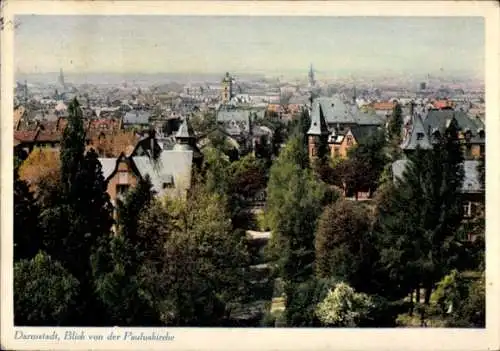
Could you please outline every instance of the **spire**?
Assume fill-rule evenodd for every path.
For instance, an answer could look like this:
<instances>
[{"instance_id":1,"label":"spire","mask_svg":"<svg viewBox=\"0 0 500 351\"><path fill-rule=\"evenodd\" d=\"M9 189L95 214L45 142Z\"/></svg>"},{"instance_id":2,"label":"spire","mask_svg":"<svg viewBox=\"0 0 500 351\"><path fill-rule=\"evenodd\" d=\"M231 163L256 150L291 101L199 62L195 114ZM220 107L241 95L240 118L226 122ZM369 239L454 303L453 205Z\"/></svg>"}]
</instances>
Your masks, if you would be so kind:
<instances>
[{"instance_id":1,"label":"spire","mask_svg":"<svg viewBox=\"0 0 500 351\"><path fill-rule=\"evenodd\" d=\"M58 82L60 86L65 87L65 83L64 78L63 70L64 69L60 68L60 72L58 80Z\"/></svg>"},{"instance_id":2,"label":"spire","mask_svg":"<svg viewBox=\"0 0 500 351\"><path fill-rule=\"evenodd\" d=\"M179 128L179 129L176 134L176 139L180 142L184 141L188 141L195 138L194 130L193 129L189 122L188 117L186 117Z\"/></svg>"},{"instance_id":3,"label":"spire","mask_svg":"<svg viewBox=\"0 0 500 351\"><path fill-rule=\"evenodd\" d=\"M311 125L307 133L309 135L328 135L329 133L327 125L321 104L318 101L315 106L317 106L316 110L313 108L311 119Z\"/></svg>"},{"instance_id":4,"label":"spire","mask_svg":"<svg viewBox=\"0 0 500 351\"><path fill-rule=\"evenodd\" d=\"M315 85L314 72L313 66L311 62L308 76L310 88L311 87Z\"/></svg>"}]
</instances>

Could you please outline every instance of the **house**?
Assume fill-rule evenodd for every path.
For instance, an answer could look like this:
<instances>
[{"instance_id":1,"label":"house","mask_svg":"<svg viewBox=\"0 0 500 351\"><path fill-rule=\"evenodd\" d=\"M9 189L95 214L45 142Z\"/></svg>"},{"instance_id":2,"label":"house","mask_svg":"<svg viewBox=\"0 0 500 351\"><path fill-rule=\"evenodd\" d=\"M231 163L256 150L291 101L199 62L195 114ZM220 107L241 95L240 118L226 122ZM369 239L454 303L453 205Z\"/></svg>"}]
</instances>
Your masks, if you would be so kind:
<instances>
[{"instance_id":1,"label":"house","mask_svg":"<svg viewBox=\"0 0 500 351\"><path fill-rule=\"evenodd\" d=\"M346 133L348 128L351 127L360 125L375 126L383 126L385 123L385 119L372 112L364 112L357 107L358 106L342 100L339 96L337 96L330 98L323 97L317 98L313 101L311 112L311 119L320 119L320 113L322 113L328 126L329 131L335 130L336 134L342 134Z\"/></svg>"},{"instance_id":2,"label":"house","mask_svg":"<svg viewBox=\"0 0 500 351\"><path fill-rule=\"evenodd\" d=\"M158 144L154 140L154 135L150 135L140 141L130 156L123 154L116 158L99 158L102 167L103 175L107 184L107 191L114 206L117 200L137 184L138 180L149 176L156 195L161 196L167 195L185 197L190 189L193 170L197 167L201 167L202 155L195 144L196 140L192 129L186 118L176 135L176 143L172 149L166 150L157 149ZM154 150L159 153L153 156L149 150Z\"/></svg>"},{"instance_id":3,"label":"house","mask_svg":"<svg viewBox=\"0 0 500 351\"><path fill-rule=\"evenodd\" d=\"M484 209L485 197L485 190L480 181L478 169L479 161L475 160L465 160L463 163L464 177L461 189L464 213L464 219L470 219L475 217ZM401 159L394 162L391 168L394 181L403 178L405 169L411 161L408 159Z\"/></svg>"},{"instance_id":4,"label":"house","mask_svg":"<svg viewBox=\"0 0 500 351\"><path fill-rule=\"evenodd\" d=\"M337 108L331 105L326 110L329 114L325 113L322 107L326 105L320 101L315 101L313 105L313 110L311 114L311 125L308 131L308 148L310 158L314 158L321 153L320 149L330 152L331 157L347 157L348 149L359 143L363 139L377 132L383 125L382 121L372 114L364 113L351 106L344 106L339 110L334 110ZM328 104L332 103L329 100Z\"/></svg>"},{"instance_id":5,"label":"house","mask_svg":"<svg viewBox=\"0 0 500 351\"><path fill-rule=\"evenodd\" d=\"M449 109L444 109L442 110L430 110L423 120L423 124L430 138L436 138L443 134L450 123L456 123L459 130L459 136L462 141L464 150L464 157L468 159L474 159L479 157L485 153L485 126L483 122L480 118L470 118L465 111L456 111Z\"/></svg>"}]
</instances>

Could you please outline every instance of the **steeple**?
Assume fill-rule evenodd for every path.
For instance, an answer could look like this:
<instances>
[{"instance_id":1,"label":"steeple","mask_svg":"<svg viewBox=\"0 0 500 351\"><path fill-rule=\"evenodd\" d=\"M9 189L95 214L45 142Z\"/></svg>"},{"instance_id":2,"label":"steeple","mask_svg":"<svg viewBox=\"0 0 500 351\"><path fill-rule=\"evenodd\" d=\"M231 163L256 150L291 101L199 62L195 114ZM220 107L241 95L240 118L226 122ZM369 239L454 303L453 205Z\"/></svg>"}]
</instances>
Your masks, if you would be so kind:
<instances>
[{"instance_id":1,"label":"steeple","mask_svg":"<svg viewBox=\"0 0 500 351\"><path fill-rule=\"evenodd\" d=\"M65 88L65 82L64 77L63 70L64 69L60 68L60 73L58 78L58 82L61 87Z\"/></svg>"},{"instance_id":2,"label":"steeple","mask_svg":"<svg viewBox=\"0 0 500 351\"><path fill-rule=\"evenodd\" d=\"M316 103L317 109L313 109L311 119L311 124L309 129L307 133L308 135L315 136L328 135L329 133L328 128L323 111L321 104L318 102Z\"/></svg>"},{"instance_id":3,"label":"steeple","mask_svg":"<svg viewBox=\"0 0 500 351\"><path fill-rule=\"evenodd\" d=\"M315 80L313 66L311 62L308 75L309 85L311 87L313 87L315 84Z\"/></svg>"},{"instance_id":4,"label":"steeple","mask_svg":"<svg viewBox=\"0 0 500 351\"><path fill-rule=\"evenodd\" d=\"M184 145L193 146L196 140L195 134L193 129L190 123L189 122L188 117L186 117L179 128L175 136L178 145Z\"/></svg>"}]
</instances>

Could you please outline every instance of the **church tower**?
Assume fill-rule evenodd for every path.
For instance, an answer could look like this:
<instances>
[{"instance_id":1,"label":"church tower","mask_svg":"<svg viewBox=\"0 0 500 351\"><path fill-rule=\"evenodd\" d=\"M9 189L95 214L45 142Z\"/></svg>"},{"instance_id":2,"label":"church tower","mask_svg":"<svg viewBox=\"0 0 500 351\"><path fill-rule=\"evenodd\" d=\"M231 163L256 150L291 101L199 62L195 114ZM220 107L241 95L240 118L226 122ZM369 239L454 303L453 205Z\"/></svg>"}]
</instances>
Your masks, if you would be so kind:
<instances>
[{"instance_id":1,"label":"church tower","mask_svg":"<svg viewBox=\"0 0 500 351\"><path fill-rule=\"evenodd\" d=\"M329 133L328 128L320 102L316 102L316 108L312 108L311 119L311 124L309 129L307 133L308 137L308 150L309 158L311 159L323 157L326 153L328 149L328 137Z\"/></svg>"},{"instance_id":2,"label":"church tower","mask_svg":"<svg viewBox=\"0 0 500 351\"><path fill-rule=\"evenodd\" d=\"M310 88L314 87L316 82L315 83L315 78L314 73L313 66L314 65L310 64L310 70L309 68L308 78L309 86Z\"/></svg>"},{"instance_id":3,"label":"church tower","mask_svg":"<svg viewBox=\"0 0 500 351\"><path fill-rule=\"evenodd\" d=\"M226 74L222 81L222 101L223 103L227 103L230 101L233 96L233 79L227 71Z\"/></svg>"},{"instance_id":4,"label":"church tower","mask_svg":"<svg viewBox=\"0 0 500 351\"><path fill-rule=\"evenodd\" d=\"M66 84L64 78L64 76L62 68L61 67L60 72L58 79L58 83L61 89L62 87L63 91L66 89Z\"/></svg>"}]
</instances>

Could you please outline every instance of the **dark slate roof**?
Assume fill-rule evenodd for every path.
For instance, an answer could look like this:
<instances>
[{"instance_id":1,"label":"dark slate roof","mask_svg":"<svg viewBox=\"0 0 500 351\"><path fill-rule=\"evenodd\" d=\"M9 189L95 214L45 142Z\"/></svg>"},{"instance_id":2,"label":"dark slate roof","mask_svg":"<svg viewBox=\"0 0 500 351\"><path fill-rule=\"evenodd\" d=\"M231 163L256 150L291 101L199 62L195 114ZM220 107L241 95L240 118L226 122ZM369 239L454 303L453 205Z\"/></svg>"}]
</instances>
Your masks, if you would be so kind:
<instances>
[{"instance_id":1,"label":"dark slate roof","mask_svg":"<svg viewBox=\"0 0 500 351\"><path fill-rule=\"evenodd\" d=\"M123 123L126 124L136 124L145 125L149 124L149 120L151 116L151 114L149 111L133 110L132 111L128 111L125 115L123 119Z\"/></svg>"},{"instance_id":2,"label":"dark slate roof","mask_svg":"<svg viewBox=\"0 0 500 351\"><path fill-rule=\"evenodd\" d=\"M307 133L309 135L325 135L329 134L328 127L326 123L325 118L322 107L320 103L316 102L315 104L318 111L318 113L312 114L311 119L311 124L309 129Z\"/></svg>"},{"instance_id":3,"label":"dark slate roof","mask_svg":"<svg viewBox=\"0 0 500 351\"><path fill-rule=\"evenodd\" d=\"M331 98L321 97L314 100L311 113L311 119L319 115L319 105L324 114L327 124L337 124L335 123L343 124L347 123L350 124L373 125L381 125L385 122L374 113L364 112L360 111L357 106L346 103L340 97L336 96Z\"/></svg>"},{"instance_id":4,"label":"dark slate roof","mask_svg":"<svg viewBox=\"0 0 500 351\"><path fill-rule=\"evenodd\" d=\"M358 125L350 128L351 132L358 143L363 140L371 136L376 133L379 128L378 126L366 125Z\"/></svg>"},{"instance_id":5,"label":"dark slate roof","mask_svg":"<svg viewBox=\"0 0 500 351\"><path fill-rule=\"evenodd\" d=\"M420 115L414 115L411 122L411 127L410 125L406 136L401 145L401 148L407 150L415 150L419 146L423 149L431 149L432 147L431 141L422 121Z\"/></svg>"},{"instance_id":6,"label":"dark slate roof","mask_svg":"<svg viewBox=\"0 0 500 351\"><path fill-rule=\"evenodd\" d=\"M462 193L480 193L484 191L481 186L481 183L479 177L479 173L477 169L479 161L475 160L465 160L463 164L464 172L464 178L462 186ZM392 172L394 180L398 179L402 179L404 171L411 160L405 159L395 161L392 165Z\"/></svg>"},{"instance_id":7,"label":"dark slate roof","mask_svg":"<svg viewBox=\"0 0 500 351\"><path fill-rule=\"evenodd\" d=\"M424 126L427 131L436 129L443 133L445 132L447 122L453 118L457 121L459 128L463 131L469 129L472 134L471 143L483 143L485 142L484 138L480 138L479 133L479 129L485 130L484 123L480 119L468 117L467 113L462 111L446 110L430 110L427 114L426 118L423 120Z\"/></svg>"}]
</instances>

